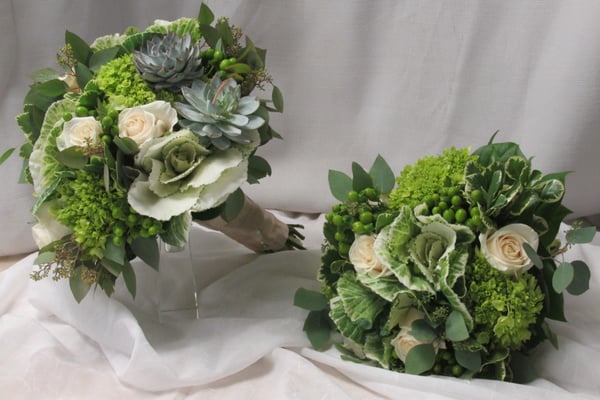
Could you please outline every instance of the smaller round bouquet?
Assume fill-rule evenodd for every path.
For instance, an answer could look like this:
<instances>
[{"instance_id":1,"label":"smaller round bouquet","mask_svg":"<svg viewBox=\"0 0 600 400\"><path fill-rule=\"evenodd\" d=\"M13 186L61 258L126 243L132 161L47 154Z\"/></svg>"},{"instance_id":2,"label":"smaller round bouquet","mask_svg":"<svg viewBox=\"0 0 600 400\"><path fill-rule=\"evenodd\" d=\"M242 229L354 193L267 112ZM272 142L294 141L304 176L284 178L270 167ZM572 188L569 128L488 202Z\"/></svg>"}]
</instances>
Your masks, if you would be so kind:
<instances>
[{"instance_id":1,"label":"smaller round bouquet","mask_svg":"<svg viewBox=\"0 0 600 400\"><path fill-rule=\"evenodd\" d=\"M116 278L122 275L130 292L135 296L135 278L130 261L137 256L155 268L158 264L158 237L169 245L180 247L187 243L191 220L198 220L236 238L243 244L257 251L273 251L300 246L301 235L259 207L244 195L240 188L245 182L255 183L272 172L267 161L256 154L258 147L280 136L269 124L270 112L283 112L283 99L279 89L273 85L271 99L261 99L251 93L273 83L265 65L266 51L257 47L225 18L215 19L211 10L203 3L197 18L182 18L172 22L159 20L142 31L129 27L125 33L100 37L89 44L72 32L66 32L65 44L57 56L62 73L50 68L38 71L24 101L24 111L16 120L27 138L19 153L25 159L22 179L32 184L36 201L32 211L36 219L32 234L40 249L36 262L40 267L33 275L35 280L52 274L54 279L69 278L74 296L79 302L92 286L98 286L109 295L113 292Z\"/></svg>"},{"instance_id":2,"label":"smaller round bouquet","mask_svg":"<svg viewBox=\"0 0 600 400\"><path fill-rule=\"evenodd\" d=\"M562 205L566 173L544 174L532 168L531 162L515 143L493 143L475 150L448 148L441 155L425 157L406 167L397 178L383 159L379 156L369 171L353 162L352 177L338 171L330 171L329 178L332 193L340 202L326 216L322 264L317 278L323 284L321 293L298 289L294 304L310 310L304 328L314 347L321 350L331 343L331 328L338 332L340 350L344 358L400 372L521 381L533 379L527 357L534 347L546 339L558 346L548 323L549 319L564 321L563 292L579 295L589 288L590 270L583 261L566 262L562 256L573 244L591 242L596 228L574 225L567 232L564 244L557 239L561 223L570 211Z\"/></svg>"}]
</instances>

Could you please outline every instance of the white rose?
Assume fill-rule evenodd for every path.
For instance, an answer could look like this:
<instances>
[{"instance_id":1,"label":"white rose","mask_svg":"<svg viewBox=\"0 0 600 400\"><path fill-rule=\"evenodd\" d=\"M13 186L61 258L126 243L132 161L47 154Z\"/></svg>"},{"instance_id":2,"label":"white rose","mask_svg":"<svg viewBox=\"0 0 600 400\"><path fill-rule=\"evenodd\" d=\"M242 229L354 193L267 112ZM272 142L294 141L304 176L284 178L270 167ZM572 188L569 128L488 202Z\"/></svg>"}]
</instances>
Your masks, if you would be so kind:
<instances>
[{"instance_id":1,"label":"white rose","mask_svg":"<svg viewBox=\"0 0 600 400\"><path fill-rule=\"evenodd\" d=\"M406 357L412 348L418 345L432 343L436 352L436 354L441 346L439 340L427 341L419 341L411 334L412 328L412 323L416 320L424 318L424 314L420 311L414 308L410 308L406 314L401 324L400 330L396 337L391 340L391 344L394 348L397 355L402 362L406 362Z\"/></svg>"},{"instance_id":2,"label":"white rose","mask_svg":"<svg viewBox=\"0 0 600 400\"><path fill-rule=\"evenodd\" d=\"M56 144L59 151L62 151L67 148L75 146L80 147L88 147L86 146L97 144L102 133L102 127L100 123L92 117L76 117L64 123L62 133L56 138Z\"/></svg>"},{"instance_id":3,"label":"white rose","mask_svg":"<svg viewBox=\"0 0 600 400\"><path fill-rule=\"evenodd\" d=\"M392 271L390 270L381 263L377 257L374 250L375 236L363 235L358 235L352 244L349 251L349 258L357 273L367 274L372 277L376 278L391 275Z\"/></svg>"},{"instance_id":4,"label":"white rose","mask_svg":"<svg viewBox=\"0 0 600 400\"><path fill-rule=\"evenodd\" d=\"M523 244L528 243L535 250L537 250L539 239L537 232L527 225L518 223L505 226L490 235L486 234L481 234L479 238L481 250L488 262L495 268L504 273L517 273L527 271L533 264L524 249Z\"/></svg>"},{"instance_id":5,"label":"white rose","mask_svg":"<svg viewBox=\"0 0 600 400\"><path fill-rule=\"evenodd\" d=\"M162 101L156 101L145 105L125 109L120 112L118 120L119 136L130 138L139 146L150 139L163 136L166 132L171 131L178 120L176 111L169 103Z\"/></svg>"},{"instance_id":6,"label":"white rose","mask_svg":"<svg viewBox=\"0 0 600 400\"><path fill-rule=\"evenodd\" d=\"M36 217L38 221L32 228L32 235L35 242L39 249L40 249L56 240L60 239L71 232L70 229L55 220L50 211L50 208L46 203L37 210Z\"/></svg>"}]
</instances>

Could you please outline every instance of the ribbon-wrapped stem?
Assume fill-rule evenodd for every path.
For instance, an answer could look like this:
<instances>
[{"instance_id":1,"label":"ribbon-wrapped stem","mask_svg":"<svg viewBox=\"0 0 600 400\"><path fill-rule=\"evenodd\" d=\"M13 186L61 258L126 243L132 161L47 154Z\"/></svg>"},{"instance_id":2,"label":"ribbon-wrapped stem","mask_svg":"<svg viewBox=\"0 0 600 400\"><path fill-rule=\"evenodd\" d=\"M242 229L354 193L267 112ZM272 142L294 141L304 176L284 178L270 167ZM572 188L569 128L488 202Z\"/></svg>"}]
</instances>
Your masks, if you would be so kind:
<instances>
[{"instance_id":1,"label":"ribbon-wrapped stem","mask_svg":"<svg viewBox=\"0 0 600 400\"><path fill-rule=\"evenodd\" d=\"M271 213L264 209L247 196L245 196L243 207L237 216L228 222L220 216L207 220L196 220L194 221L205 227L222 233L248 248L258 253L266 253L296 249L304 249L302 242L304 236L300 233L301 225L291 224L286 224L280 220Z\"/></svg>"}]
</instances>

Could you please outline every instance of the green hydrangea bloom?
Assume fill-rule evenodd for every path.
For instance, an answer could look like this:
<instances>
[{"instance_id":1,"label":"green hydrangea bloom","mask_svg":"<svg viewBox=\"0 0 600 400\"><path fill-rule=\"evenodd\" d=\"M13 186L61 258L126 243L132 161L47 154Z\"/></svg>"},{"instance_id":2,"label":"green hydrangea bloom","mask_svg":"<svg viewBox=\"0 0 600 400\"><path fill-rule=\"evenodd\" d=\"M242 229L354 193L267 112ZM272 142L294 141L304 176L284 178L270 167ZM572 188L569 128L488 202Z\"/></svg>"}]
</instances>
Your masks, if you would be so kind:
<instances>
[{"instance_id":1,"label":"green hydrangea bloom","mask_svg":"<svg viewBox=\"0 0 600 400\"><path fill-rule=\"evenodd\" d=\"M415 163L404 168L397 179L397 186L390 194L390 207L397 209L403 205L407 205L413 207L423 203L429 197L435 194L440 194L440 190L445 187L447 188L459 186L461 190L464 184L464 169L467 161L476 158L470 154L470 148L457 149L453 147L445 149L441 155L433 156L427 156L420 159Z\"/></svg>"},{"instance_id":2,"label":"green hydrangea bloom","mask_svg":"<svg viewBox=\"0 0 600 400\"><path fill-rule=\"evenodd\" d=\"M117 109L121 108L132 107L150 103L156 100L174 101L176 96L165 91L153 92L136 70L132 60L132 55L125 55L111 61L100 68L96 77L96 81L100 89L107 95L112 106Z\"/></svg>"},{"instance_id":3,"label":"green hydrangea bloom","mask_svg":"<svg viewBox=\"0 0 600 400\"><path fill-rule=\"evenodd\" d=\"M81 247L83 252L99 259L102 258L107 241L112 232L113 227L120 221L113 214L113 210L128 210L127 199L127 192L123 189L116 189L107 193L102 178L81 170L77 172L76 178L58 186L56 190L58 197L58 206L54 212L56 219L72 230L73 238Z\"/></svg>"},{"instance_id":4,"label":"green hydrangea bloom","mask_svg":"<svg viewBox=\"0 0 600 400\"><path fill-rule=\"evenodd\" d=\"M527 272L517 277L504 274L492 267L481 253L476 250L474 260L467 271L466 278L469 283L465 301L474 318L475 324L475 332L488 338L494 343L504 348L517 349L525 342L531 338L531 327L537 320L538 316L542 309L544 297L535 277Z\"/></svg>"}]
</instances>

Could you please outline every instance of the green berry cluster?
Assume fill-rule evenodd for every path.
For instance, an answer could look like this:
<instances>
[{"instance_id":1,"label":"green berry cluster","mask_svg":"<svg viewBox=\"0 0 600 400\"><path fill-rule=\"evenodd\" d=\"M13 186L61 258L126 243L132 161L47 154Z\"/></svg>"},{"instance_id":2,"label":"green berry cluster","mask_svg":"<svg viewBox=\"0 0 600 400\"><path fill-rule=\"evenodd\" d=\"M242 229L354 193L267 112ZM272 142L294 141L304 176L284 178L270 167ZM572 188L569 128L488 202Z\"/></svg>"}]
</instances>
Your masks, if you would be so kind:
<instances>
[{"instance_id":1,"label":"green berry cluster","mask_svg":"<svg viewBox=\"0 0 600 400\"><path fill-rule=\"evenodd\" d=\"M439 192L427 196L424 200L427 207L425 214L433 215L437 214L442 216L449 223L456 223L466 225L474 231L478 230L481 224L481 212L477 202L481 199L481 193L478 189L472 192L469 199L467 200L459 185L450 187L443 187Z\"/></svg>"},{"instance_id":2,"label":"green berry cluster","mask_svg":"<svg viewBox=\"0 0 600 400\"><path fill-rule=\"evenodd\" d=\"M380 200L380 194L375 188L366 188L360 191L351 190L348 194L348 199L345 203L338 204L332 207L332 212L326 214L326 225L325 229L333 229L333 237L329 238L342 256L347 256L351 245L355 239L355 235L366 235L375 233L377 217L385 210L385 206Z\"/></svg>"},{"instance_id":3,"label":"green berry cluster","mask_svg":"<svg viewBox=\"0 0 600 400\"><path fill-rule=\"evenodd\" d=\"M435 363L432 369L432 373L436 375L452 376L459 377L466 371L462 366L458 364L453 354L453 352L448 349L442 349L437 354Z\"/></svg>"}]
</instances>

